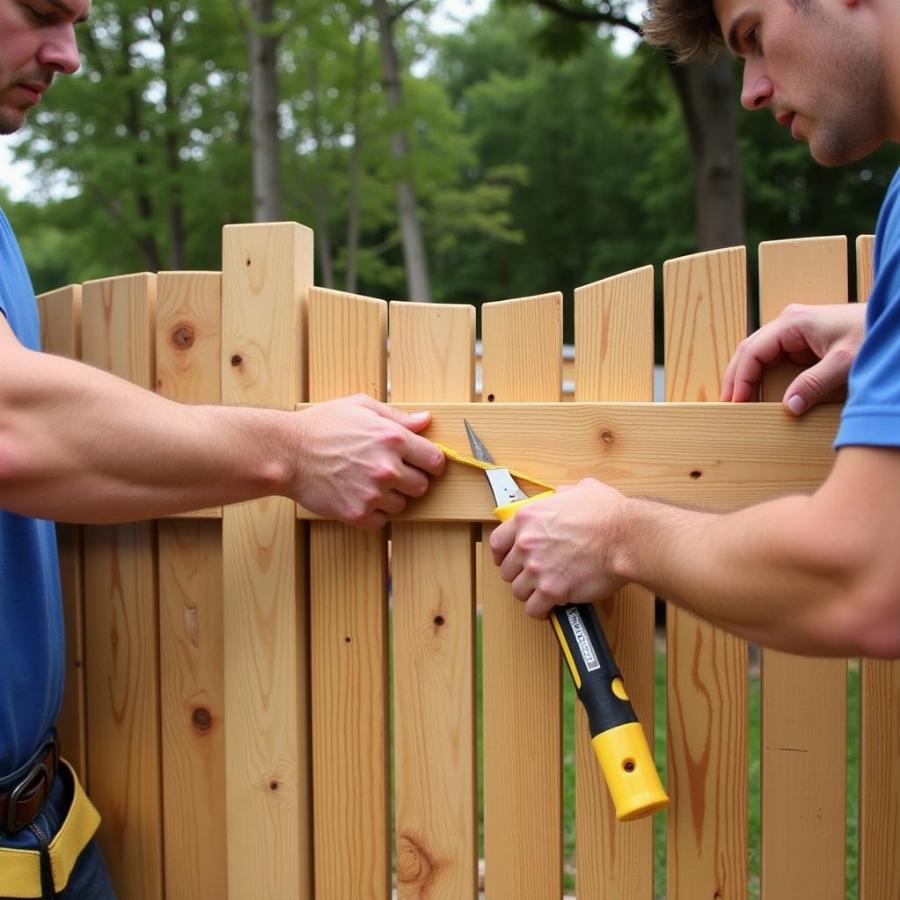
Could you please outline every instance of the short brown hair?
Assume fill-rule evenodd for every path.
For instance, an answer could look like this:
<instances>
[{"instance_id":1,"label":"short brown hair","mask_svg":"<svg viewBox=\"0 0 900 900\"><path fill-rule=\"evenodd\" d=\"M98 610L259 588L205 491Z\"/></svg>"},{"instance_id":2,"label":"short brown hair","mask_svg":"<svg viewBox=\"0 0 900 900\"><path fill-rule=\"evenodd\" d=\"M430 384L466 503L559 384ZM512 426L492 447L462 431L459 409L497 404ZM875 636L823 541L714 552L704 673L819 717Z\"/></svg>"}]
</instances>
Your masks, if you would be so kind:
<instances>
[{"instance_id":1,"label":"short brown hair","mask_svg":"<svg viewBox=\"0 0 900 900\"><path fill-rule=\"evenodd\" d=\"M670 47L675 51L680 62L714 58L724 43L719 23L714 10L712 0L651 0L643 21L643 34L649 45Z\"/></svg>"}]
</instances>

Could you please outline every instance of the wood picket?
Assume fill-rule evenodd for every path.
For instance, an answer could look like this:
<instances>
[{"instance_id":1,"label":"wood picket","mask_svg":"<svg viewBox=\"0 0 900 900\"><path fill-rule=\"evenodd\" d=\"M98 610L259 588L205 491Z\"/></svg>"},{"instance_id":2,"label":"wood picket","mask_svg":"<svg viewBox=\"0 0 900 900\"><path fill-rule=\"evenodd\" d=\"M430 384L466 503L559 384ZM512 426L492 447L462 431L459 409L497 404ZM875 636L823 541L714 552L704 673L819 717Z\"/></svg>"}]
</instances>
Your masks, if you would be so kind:
<instances>
[{"instance_id":1,"label":"wood picket","mask_svg":"<svg viewBox=\"0 0 900 900\"><path fill-rule=\"evenodd\" d=\"M847 660L807 659L767 649L762 652L762 723L761 727L762 817L773 826L762 831L762 895L775 898L812 890L820 898L843 898L845 889L846 744ZM760 245L760 321L769 322L791 303L840 303L848 301L847 251L846 238L820 238L797 241L769 242ZM762 398L778 402L799 368L785 363L765 376Z\"/></svg>"}]
</instances>

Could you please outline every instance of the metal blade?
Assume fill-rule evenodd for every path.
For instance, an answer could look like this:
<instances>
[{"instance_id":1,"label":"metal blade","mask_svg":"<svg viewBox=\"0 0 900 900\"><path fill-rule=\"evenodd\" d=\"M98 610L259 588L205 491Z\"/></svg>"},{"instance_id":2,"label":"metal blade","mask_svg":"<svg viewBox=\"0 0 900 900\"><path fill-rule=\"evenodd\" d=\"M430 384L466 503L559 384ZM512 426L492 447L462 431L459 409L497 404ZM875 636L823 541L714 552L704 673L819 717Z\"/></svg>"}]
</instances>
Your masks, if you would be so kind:
<instances>
[{"instance_id":1,"label":"metal blade","mask_svg":"<svg viewBox=\"0 0 900 900\"><path fill-rule=\"evenodd\" d=\"M472 452L474 457L480 461L491 464L495 464L495 460L486 447L474 431L469 422L464 419L464 423Z\"/></svg>"},{"instance_id":2,"label":"metal blade","mask_svg":"<svg viewBox=\"0 0 900 900\"><path fill-rule=\"evenodd\" d=\"M493 494L495 506L501 507L520 500L526 499L527 495L523 492L510 472L508 468L501 467L484 471ZM464 421L473 456L480 461L494 465L495 460L472 428L468 421Z\"/></svg>"}]
</instances>

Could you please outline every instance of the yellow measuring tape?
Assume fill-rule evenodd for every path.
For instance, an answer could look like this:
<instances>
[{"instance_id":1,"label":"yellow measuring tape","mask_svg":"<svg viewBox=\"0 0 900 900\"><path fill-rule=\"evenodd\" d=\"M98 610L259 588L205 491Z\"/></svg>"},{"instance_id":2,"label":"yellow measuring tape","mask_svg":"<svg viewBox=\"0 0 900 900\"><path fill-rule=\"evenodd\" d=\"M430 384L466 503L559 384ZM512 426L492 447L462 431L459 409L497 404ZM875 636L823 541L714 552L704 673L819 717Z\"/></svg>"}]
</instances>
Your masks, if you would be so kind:
<instances>
[{"instance_id":1,"label":"yellow measuring tape","mask_svg":"<svg viewBox=\"0 0 900 900\"><path fill-rule=\"evenodd\" d=\"M473 457L465 455L436 441L435 445L443 452L446 458L465 465L483 470L494 470L508 467L483 462ZM529 475L510 468L510 474L518 480L522 480L546 490L554 491L556 487Z\"/></svg>"}]
</instances>

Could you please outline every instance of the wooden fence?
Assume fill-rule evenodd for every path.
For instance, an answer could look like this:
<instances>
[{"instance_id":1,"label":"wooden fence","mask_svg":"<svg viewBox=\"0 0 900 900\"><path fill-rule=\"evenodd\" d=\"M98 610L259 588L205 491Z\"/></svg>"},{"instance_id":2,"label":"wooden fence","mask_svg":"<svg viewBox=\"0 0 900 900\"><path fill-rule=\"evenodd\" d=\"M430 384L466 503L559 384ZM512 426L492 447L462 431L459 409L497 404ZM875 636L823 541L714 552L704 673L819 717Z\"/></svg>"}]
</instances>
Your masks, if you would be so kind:
<instances>
[{"instance_id":1,"label":"wooden fence","mask_svg":"<svg viewBox=\"0 0 900 900\"><path fill-rule=\"evenodd\" d=\"M150 523L59 529L70 657L61 740L103 815L100 839L122 898L380 900L390 897L457 900L476 897L480 856L489 900L559 899L564 878L561 666L550 627L526 618L489 561L476 567L492 515L481 474L452 464L430 493L380 534L309 519L286 499L271 498ZM180 401L293 407L358 391L436 412L429 436L465 450L464 414L500 459L556 484L594 473L628 492L721 509L820 484L831 464L838 407L819 408L797 422L775 404L717 405L721 373L745 330L747 272L743 247L672 260L664 266L666 404L652 401L653 272L649 267L587 285L575 292L575 403L560 403L562 300L558 293L486 304L482 310L483 390L474 397L475 311L472 307L386 302L313 287L313 233L295 223L226 227L221 272L142 273L68 287L40 297L46 350L82 359ZM747 643L670 608L665 641L655 635L653 598L631 586L599 611L652 746L654 726L654 668L659 644L666 644L666 780L672 803L663 818L666 853L654 856L652 820L616 824L579 709L576 731L575 892L579 900L654 897L654 870L663 854L669 900L827 900L848 895L868 900L900 899L900 668L894 663L862 661L860 744L847 743L848 662L762 653L760 810L749 806L749 680ZM760 246L761 316L771 320L787 302L837 302L849 299L846 239L820 238ZM860 753L858 879L847 876L847 753ZM857 242L859 297L869 293L871 238ZM759 881L754 887L747 858L757 811L761 822ZM483 748L476 735L479 708L483 715Z\"/></svg>"}]
</instances>

